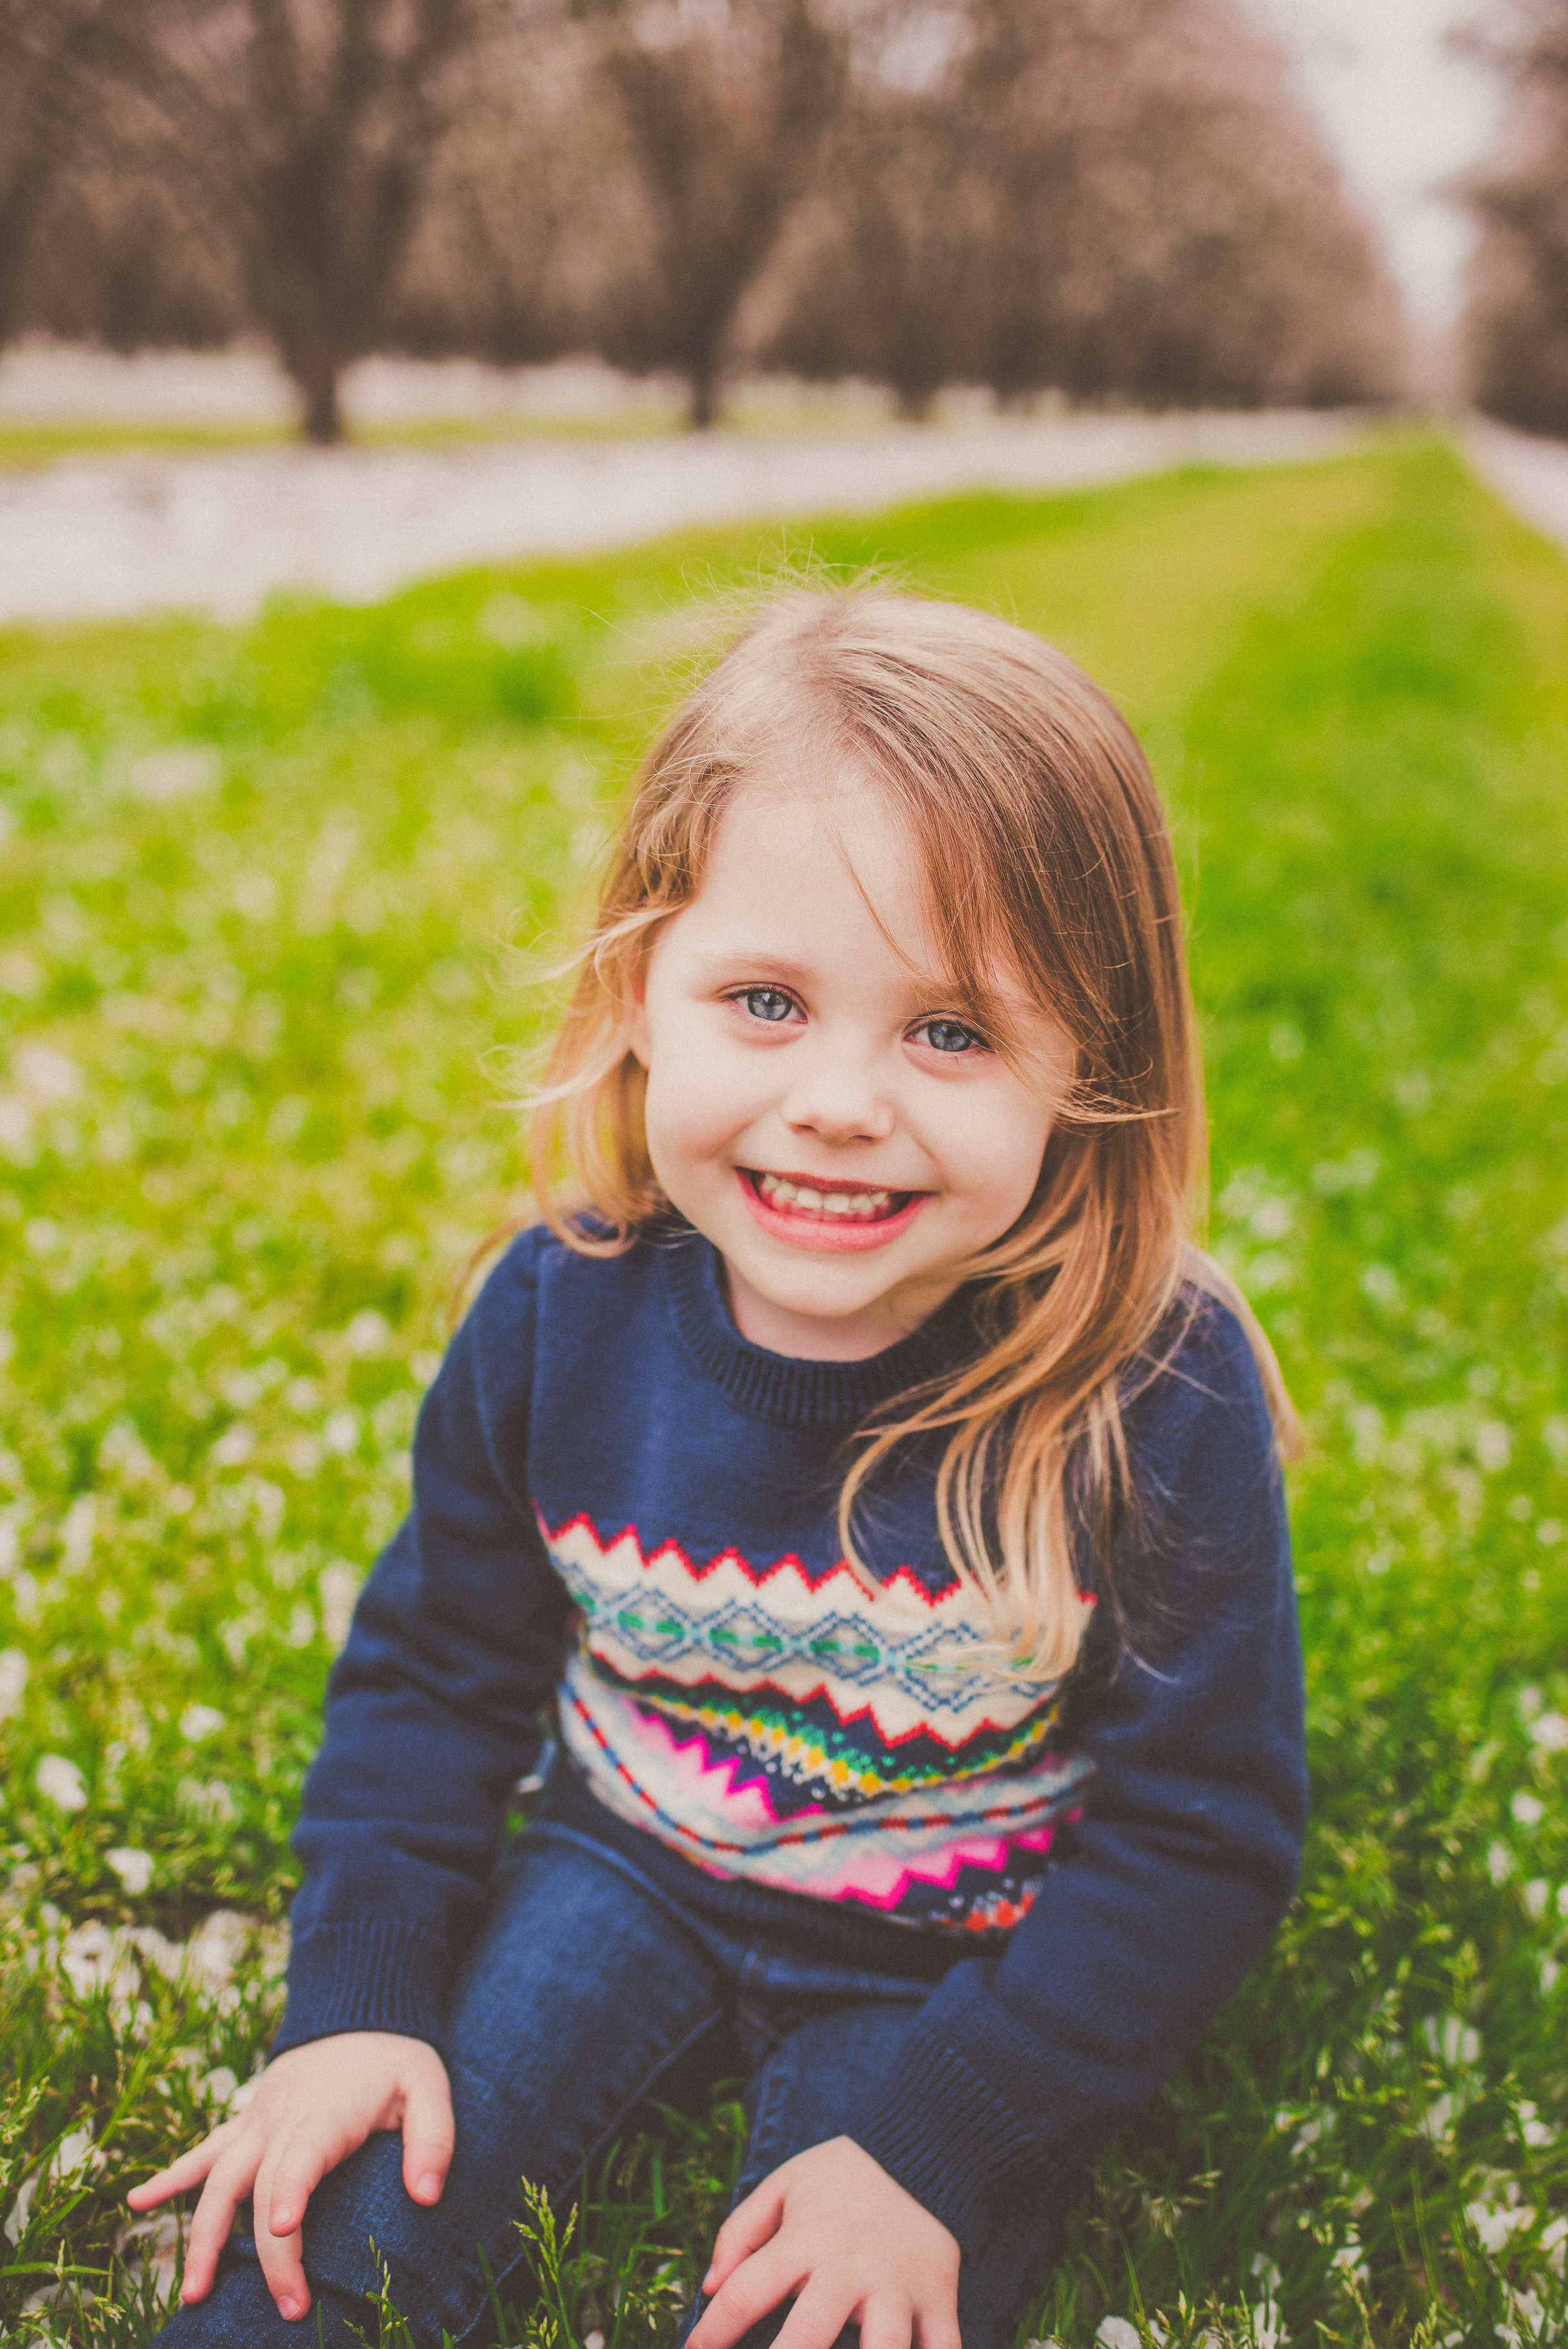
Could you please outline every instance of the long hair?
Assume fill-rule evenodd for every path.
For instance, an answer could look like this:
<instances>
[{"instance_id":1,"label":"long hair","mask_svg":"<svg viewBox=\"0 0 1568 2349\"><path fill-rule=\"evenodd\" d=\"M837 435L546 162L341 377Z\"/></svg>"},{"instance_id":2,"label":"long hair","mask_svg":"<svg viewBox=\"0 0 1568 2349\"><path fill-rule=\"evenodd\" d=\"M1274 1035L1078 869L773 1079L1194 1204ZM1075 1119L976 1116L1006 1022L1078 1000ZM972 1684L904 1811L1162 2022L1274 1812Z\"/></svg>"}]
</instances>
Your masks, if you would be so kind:
<instances>
[{"instance_id":1,"label":"long hair","mask_svg":"<svg viewBox=\"0 0 1568 2349\"><path fill-rule=\"evenodd\" d=\"M820 791L847 770L872 784L908 833L924 871L931 930L956 1002L1005 1052L1016 1046L995 979L1004 970L1071 1040L1076 1063L1024 1216L956 1275L974 1285L980 1350L948 1375L898 1397L861 1430L839 1496L845 1557L869 1580L855 1543L857 1507L882 1463L913 1436L947 1432L934 1495L942 1544L952 1567L984 1596L1009 1669L1054 1682L1074 1665L1087 1617L1074 1567L1075 1528L1088 1533L1103 1578L1119 1510L1136 1508L1122 1413L1132 1392L1157 1373L1206 1291L1238 1311L1256 1355L1283 1450L1295 1445L1295 1418L1268 1341L1231 1282L1191 1241L1205 1182L1205 1123L1175 869L1164 812L1145 758L1121 713L1069 659L1030 633L978 611L875 585L776 593L691 690L645 756L610 854L596 920L576 962L577 982L531 1106L533 1185L540 1212L568 1247L588 1255L619 1253L669 1216L644 1138L645 1073L628 1047L628 1016L640 966L657 927L696 895L723 811L748 779L780 767Z\"/></svg>"}]
</instances>

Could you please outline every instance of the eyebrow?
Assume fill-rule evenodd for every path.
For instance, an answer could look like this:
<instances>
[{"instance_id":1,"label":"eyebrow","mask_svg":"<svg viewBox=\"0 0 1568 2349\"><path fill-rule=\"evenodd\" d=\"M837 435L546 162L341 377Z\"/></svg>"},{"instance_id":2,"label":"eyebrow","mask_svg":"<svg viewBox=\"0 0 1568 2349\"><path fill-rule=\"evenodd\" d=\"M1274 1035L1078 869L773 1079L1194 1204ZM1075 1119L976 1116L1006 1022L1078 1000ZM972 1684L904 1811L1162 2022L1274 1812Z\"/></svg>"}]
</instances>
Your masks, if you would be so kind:
<instances>
[{"instance_id":1,"label":"eyebrow","mask_svg":"<svg viewBox=\"0 0 1568 2349\"><path fill-rule=\"evenodd\" d=\"M813 969L764 949L704 952L694 957L707 976L717 982L758 977L759 972L803 988L819 976Z\"/></svg>"},{"instance_id":2,"label":"eyebrow","mask_svg":"<svg viewBox=\"0 0 1568 2349\"><path fill-rule=\"evenodd\" d=\"M778 981L808 993L821 976L815 968L764 949L702 952L694 957L710 984L720 985L748 979L758 982ZM907 975L908 1001L912 1009L918 1009L956 993L955 981L931 974L910 971Z\"/></svg>"}]
</instances>

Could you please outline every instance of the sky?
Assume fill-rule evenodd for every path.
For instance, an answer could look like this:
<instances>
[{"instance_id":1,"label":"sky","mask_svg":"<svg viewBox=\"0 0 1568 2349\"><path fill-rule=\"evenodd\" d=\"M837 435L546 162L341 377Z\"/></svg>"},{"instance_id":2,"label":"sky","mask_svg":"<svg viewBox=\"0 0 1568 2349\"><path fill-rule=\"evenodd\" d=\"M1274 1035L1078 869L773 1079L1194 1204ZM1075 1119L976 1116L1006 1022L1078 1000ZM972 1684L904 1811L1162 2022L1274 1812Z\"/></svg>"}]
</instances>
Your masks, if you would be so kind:
<instances>
[{"instance_id":1,"label":"sky","mask_svg":"<svg viewBox=\"0 0 1568 2349\"><path fill-rule=\"evenodd\" d=\"M1477 0L1245 0L1248 7L1281 42L1295 63L1302 93L1322 123L1351 187L1383 233L1392 264L1418 326L1439 332L1455 321L1471 233L1463 212L1437 194L1439 184L1483 157L1496 134L1499 114L1496 86L1482 68L1445 48L1445 36L1453 25L1477 14Z\"/></svg>"}]
</instances>

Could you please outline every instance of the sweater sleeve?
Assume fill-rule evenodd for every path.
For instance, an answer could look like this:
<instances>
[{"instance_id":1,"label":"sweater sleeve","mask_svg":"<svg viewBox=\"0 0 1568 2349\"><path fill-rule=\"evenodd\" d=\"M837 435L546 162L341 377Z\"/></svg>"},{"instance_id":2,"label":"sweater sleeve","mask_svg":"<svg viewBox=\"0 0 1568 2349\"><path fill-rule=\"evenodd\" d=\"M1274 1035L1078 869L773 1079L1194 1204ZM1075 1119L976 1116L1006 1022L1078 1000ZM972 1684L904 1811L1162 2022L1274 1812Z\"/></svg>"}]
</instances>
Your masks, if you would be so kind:
<instances>
[{"instance_id":1,"label":"sweater sleeve","mask_svg":"<svg viewBox=\"0 0 1568 2349\"><path fill-rule=\"evenodd\" d=\"M1283 1493L1263 1395L1243 1335L1232 1317L1214 1309L1143 1400L1132 1448L1146 1529L1139 1627L1116 1654L1108 1606L1101 1605L1074 1704L1076 1744L1094 1761L1080 1817L1004 1955L956 1964L919 2013L898 2077L851 2122L849 2133L952 2231L967 2255L1048 2195L1054 2198L1173 2070L1262 1952L1295 1891L1305 1816L1302 1671Z\"/></svg>"},{"instance_id":2,"label":"sweater sleeve","mask_svg":"<svg viewBox=\"0 0 1568 2349\"><path fill-rule=\"evenodd\" d=\"M455 1339L421 1409L415 1435L413 1508L366 1583L346 1644L329 1679L324 1742L308 1776L294 1845L306 1873L293 1907L287 2007L276 2051L345 2030L388 2030L440 2043L443 1993L451 1951L473 1919L500 1841L510 1792L536 1758L542 1737L535 1717L560 1679L570 1607L545 1554L527 1486L526 1462L534 1327L533 1235L525 1235L497 1268Z\"/></svg>"}]
</instances>

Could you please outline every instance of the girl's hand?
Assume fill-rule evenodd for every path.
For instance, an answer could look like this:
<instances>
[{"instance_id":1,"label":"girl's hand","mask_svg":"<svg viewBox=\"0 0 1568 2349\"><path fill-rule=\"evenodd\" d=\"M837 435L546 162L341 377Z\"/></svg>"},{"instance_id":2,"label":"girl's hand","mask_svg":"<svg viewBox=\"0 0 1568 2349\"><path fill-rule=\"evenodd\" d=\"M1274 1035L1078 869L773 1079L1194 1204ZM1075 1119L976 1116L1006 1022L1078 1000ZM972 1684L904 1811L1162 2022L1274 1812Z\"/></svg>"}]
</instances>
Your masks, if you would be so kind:
<instances>
[{"instance_id":1,"label":"girl's hand","mask_svg":"<svg viewBox=\"0 0 1568 2349\"><path fill-rule=\"evenodd\" d=\"M282 2317L302 2318L311 2302L301 2259L301 2226L309 2197L322 2178L376 2131L402 2128L405 2189L416 2201L428 2205L439 2200L454 2148L455 2135L448 2078L439 2056L426 2042L391 2033L356 2033L328 2037L291 2049L268 2065L247 2108L128 2197L131 2209L146 2211L205 2180L189 2234L181 2299L190 2303L206 2297L238 2206L249 2196L253 2201L256 2247L263 2274Z\"/></svg>"},{"instance_id":2,"label":"girl's hand","mask_svg":"<svg viewBox=\"0 0 1568 2349\"><path fill-rule=\"evenodd\" d=\"M956 2304L961 2251L953 2235L853 2140L841 2136L800 2154L776 2169L730 2216L719 2232L702 2292L715 2295L689 2339L688 2349L727 2349L791 2292L799 2296L777 2339L776 2349L830 2349L846 2323L858 2323L864 2349L961 2349Z\"/></svg>"}]
</instances>

